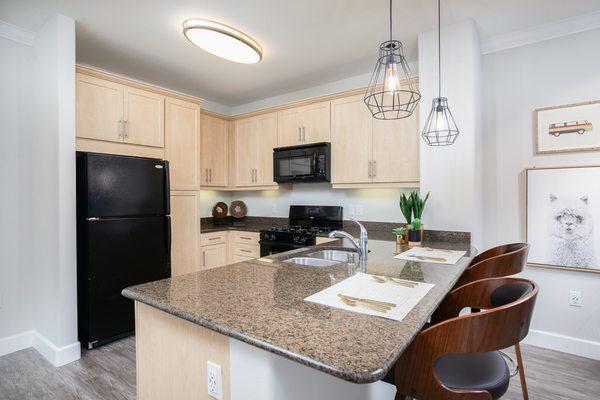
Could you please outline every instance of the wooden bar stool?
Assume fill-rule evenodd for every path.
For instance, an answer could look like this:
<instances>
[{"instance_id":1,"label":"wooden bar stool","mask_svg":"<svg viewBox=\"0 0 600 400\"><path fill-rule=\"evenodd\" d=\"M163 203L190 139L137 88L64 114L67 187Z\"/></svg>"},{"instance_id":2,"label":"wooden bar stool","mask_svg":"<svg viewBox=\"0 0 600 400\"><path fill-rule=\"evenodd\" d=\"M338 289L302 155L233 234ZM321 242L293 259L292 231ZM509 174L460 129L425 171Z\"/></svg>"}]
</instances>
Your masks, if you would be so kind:
<instances>
[{"instance_id":1,"label":"wooden bar stool","mask_svg":"<svg viewBox=\"0 0 600 400\"><path fill-rule=\"evenodd\" d=\"M527 243L512 243L495 247L485 251L474 258L470 265L460 278L454 288L460 287L468 283L486 278L502 277L516 274L522 272L526 264L530 245ZM517 366L524 400L529 400L528 393L520 343L515 343L515 351L517 359ZM475 312L479 310L471 309ZM511 358L504 353L506 357Z\"/></svg>"},{"instance_id":2,"label":"wooden bar stool","mask_svg":"<svg viewBox=\"0 0 600 400\"><path fill-rule=\"evenodd\" d=\"M503 396L508 388L510 377L506 361L498 350L512 346L519 342L527 335L539 287L529 280L516 278L493 278L473 282L452 291L444 300L432 317L432 326L419 333L395 364L393 376L397 391L395 400L415 398L421 400L494 400ZM460 311L466 307L481 308L481 312L459 316Z\"/></svg>"}]
</instances>

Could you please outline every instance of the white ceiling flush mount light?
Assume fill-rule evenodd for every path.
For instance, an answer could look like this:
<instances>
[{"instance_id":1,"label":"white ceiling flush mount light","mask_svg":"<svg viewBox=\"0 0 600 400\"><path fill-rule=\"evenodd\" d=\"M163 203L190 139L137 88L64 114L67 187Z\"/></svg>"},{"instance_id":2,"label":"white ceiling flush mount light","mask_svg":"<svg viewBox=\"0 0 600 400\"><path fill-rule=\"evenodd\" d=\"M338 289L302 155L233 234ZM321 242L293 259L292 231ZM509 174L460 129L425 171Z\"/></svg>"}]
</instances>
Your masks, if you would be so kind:
<instances>
[{"instance_id":1,"label":"white ceiling flush mount light","mask_svg":"<svg viewBox=\"0 0 600 400\"><path fill-rule=\"evenodd\" d=\"M188 19L183 22L183 32L185 36L190 42L209 53L221 58L234 62L247 64L258 63L262 58L262 48L255 40L242 32L229 26L213 21L202 19Z\"/></svg>"}]
</instances>

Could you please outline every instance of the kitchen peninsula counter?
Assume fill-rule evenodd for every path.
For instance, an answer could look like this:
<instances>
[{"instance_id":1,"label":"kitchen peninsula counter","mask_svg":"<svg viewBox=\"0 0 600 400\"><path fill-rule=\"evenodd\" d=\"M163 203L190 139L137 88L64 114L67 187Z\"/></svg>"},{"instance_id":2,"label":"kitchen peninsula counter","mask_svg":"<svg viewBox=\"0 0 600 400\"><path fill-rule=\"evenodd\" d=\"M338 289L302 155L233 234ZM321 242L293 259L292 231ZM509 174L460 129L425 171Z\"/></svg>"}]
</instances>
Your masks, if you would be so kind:
<instances>
[{"instance_id":1,"label":"kitchen peninsula counter","mask_svg":"<svg viewBox=\"0 0 600 400\"><path fill-rule=\"evenodd\" d=\"M353 383L370 383L382 379L403 351L407 347L466 268L476 253L469 243L455 240L464 236L449 234L434 237L443 241L423 243L425 246L467 251L466 255L454 265L399 260L392 257L407 248L397 248L396 242L373 240L369 242L370 255L363 267L363 272L435 284L431 290L401 322L347 311L304 301L306 297L320 291L353 274L359 267L344 263L325 268L298 265L280 262L285 259L314 251L315 247L278 254L265 259L252 260L145 284L125 289L123 295L136 301L136 308L148 306L227 337L232 338ZM319 249L348 248L347 243L339 241L318 246Z\"/></svg>"}]
</instances>

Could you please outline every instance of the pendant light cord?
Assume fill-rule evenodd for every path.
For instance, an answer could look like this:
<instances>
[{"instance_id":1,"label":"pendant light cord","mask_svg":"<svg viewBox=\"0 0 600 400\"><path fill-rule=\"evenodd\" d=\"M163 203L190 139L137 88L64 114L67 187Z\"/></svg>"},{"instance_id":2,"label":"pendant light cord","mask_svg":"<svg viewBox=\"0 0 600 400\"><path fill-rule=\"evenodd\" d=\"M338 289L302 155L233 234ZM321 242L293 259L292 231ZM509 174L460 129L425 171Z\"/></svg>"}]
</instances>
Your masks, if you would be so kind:
<instances>
[{"instance_id":1,"label":"pendant light cord","mask_svg":"<svg viewBox=\"0 0 600 400\"><path fill-rule=\"evenodd\" d=\"M390 0L389 10L389 14L390 30L390 44L391 46L392 36L392 0Z\"/></svg>"},{"instance_id":2,"label":"pendant light cord","mask_svg":"<svg viewBox=\"0 0 600 400\"><path fill-rule=\"evenodd\" d=\"M441 0L438 0L438 98L441 98L441 4Z\"/></svg>"}]
</instances>

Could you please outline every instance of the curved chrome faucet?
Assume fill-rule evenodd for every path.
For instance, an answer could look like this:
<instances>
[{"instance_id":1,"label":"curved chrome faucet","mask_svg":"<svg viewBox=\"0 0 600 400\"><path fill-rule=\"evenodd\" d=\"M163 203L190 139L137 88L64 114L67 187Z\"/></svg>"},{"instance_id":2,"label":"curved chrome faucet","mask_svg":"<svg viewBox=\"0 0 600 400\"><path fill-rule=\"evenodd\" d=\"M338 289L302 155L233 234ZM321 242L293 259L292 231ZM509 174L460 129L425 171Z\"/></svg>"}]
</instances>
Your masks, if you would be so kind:
<instances>
[{"instance_id":1,"label":"curved chrome faucet","mask_svg":"<svg viewBox=\"0 0 600 400\"><path fill-rule=\"evenodd\" d=\"M335 230L329 233L329 238L345 238L349 240L358 250L359 258L363 260L367 259L368 253L368 245L367 247L368 240L368 236L367 231L361 223L355 219L351 218L351 220L357 224L360 228L360 232L359 241L357 242L356 238L344 231Z\"/></svg>"}]
</instances>

